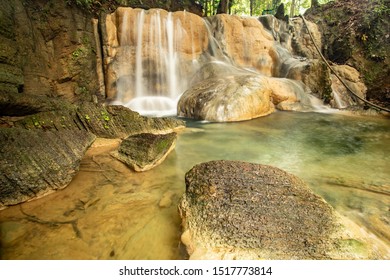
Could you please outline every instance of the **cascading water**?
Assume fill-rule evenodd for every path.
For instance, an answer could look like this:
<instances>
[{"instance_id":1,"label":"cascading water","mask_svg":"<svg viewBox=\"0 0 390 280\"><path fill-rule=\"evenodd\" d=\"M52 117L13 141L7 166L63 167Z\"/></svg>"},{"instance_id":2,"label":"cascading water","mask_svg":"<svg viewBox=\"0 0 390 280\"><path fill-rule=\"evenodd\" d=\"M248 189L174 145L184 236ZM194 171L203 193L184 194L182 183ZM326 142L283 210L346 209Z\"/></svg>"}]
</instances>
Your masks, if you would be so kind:
<instances>
[{"instance_id":1,"label":"cascading water","mask_svg":"<svg viewBox=\"0 0 390 280\"><path fill-rule=\"evenodd\" d=\"M120 39L114 67L117 80L117 92L114 104L121 104L144 115L176 115L176 105L181 93L187 88L189 76L198 69L194 44L193 30L185 30L182 25L182 20L186 21L186 12L180 17L174 17L172 13L161 10L155 10L147 11L139 9L133 10L124 10L120 30ZM191 39L189 55L183 51L182 40ZM130 17L136 17L135 21L131 21Z\"/></svg>"},{"instance_id":2,"label":"cascading water","mask_svg":"<svg viewBox=\"0 0 390 280\"><path fill-rule=\"evenodd\" d=\"M111 72L107 71L107 76L113 77L111 96L115 98L113 103L123 105L144 115L176 115L178 101L183 93L194 85L192 80L198 80L199 76L223 75L243 75L242 71L247 71L255 75L264 75L270 78L270 83L274 83L272 79L279 79L276 83L283 84L282 89L290 95L295 95L297 101L303 106L278 106L284 110L304 110L319 107L310 100L318 101L308 95L307 89L300 80L286 79L291 69L303 63L296 59L285 49L265 30L257 19L235 17L232 24L227 18L222 17L213 22L209 19L205 20L193 14L185 12L177 12L173 13L157 9L153 9L146 11L141 9L121 8L110 19L113 23L118 41L111 44L108 55L111 60ZM197 71L210 62L224 62L223 70L200 75Z\"/></svg>"}]
</instances>

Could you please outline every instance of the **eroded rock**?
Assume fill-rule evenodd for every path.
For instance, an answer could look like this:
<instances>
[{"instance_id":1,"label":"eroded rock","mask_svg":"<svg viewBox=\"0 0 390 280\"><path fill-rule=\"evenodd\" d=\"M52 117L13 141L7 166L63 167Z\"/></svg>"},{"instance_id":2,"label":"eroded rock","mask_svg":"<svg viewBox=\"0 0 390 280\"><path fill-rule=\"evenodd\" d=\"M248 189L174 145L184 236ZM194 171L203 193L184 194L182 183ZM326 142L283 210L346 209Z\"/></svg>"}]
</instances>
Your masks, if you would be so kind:
<instances>
[{"instance_id":1,"label":"eroded rock","mask_svg":"<svg viewBox=\"0 0 390 280\"><path fill-rule=\"evenodd\" d=\"M241 121L268 115L276 109L299 111L311 109L311 96L307 94L305 85L300 81L283 78L268 77L233 67L228 67L223 63L210 63L202 67L194 78L192 86L186 91L182 95L178 103L178 116L197 119L220 122Z\"/></svg>"},{"instance_id":2,"label":"eroded rock","mask_svg":"<svg viewBox=\"0 0 390 280\"><path fill-rule=\"evenodd\" d=\"M172 133L159 135L148 133L144 133L131 136L124 140L122 142L117 152L112 153L112 155L129 166L134 170L138 172L146 171L151 169L163 162L170 152L174 149L176 141L176 133Z\"/></svg>"},{"instance_id":3,"label":"eroded rock","mask_svg":"<svg viewBox=\"0 0 390 280\"><path fill-rule=\"evenodd\" d=\"M212 28L214 36L218 42L223 52L238 65L246 67L251 67L256 69L261 73L267 76L273 76L277 75L276 70L278 62L279 63L273 37L256 18L242 17L234 15L220 14L209 18L208 19Z\"/></svg>"},{"instance_id":4,"label":"eroded rock","mask_svg":"<svg viewBox=\"0 0 390 280\"><path fill-rule=\"evenodd\" d=\"M150 118L142 116L138 113L131 110L123 106L111 105L106 106L95 104L89 102L81 104L77 107L75 106L70 109L66 109L54 111L43 112L29 116L15 123L16 126L28 129L62 130L73 129L79 129L88 131L94 134L98 137L107 138L125 138L131 135L142 133L148 133L163 134L184 128L185 125L183 121L170 118Z\"/></svg>"},{"instance_id":5,"label":"eroded rock","mask_svg":"<svg viewBox=\"0 0 390 280\"><path fill-rule=\"evenodd\" d=\"M335 212L323 199L313 193L302 180L280 169L271 166L235 161L221 161L202 163L192 168L186 175L186 191L182 198L179 208L183 227L182 241L186 246L191 259L351 259L380 258L357 232L351 223L343 223L341 218Z\"/></svg>"},{"instance_id":6,"label":"eroded rock","mask_svg":"<svg viewBox=\"0 0 390 280\"><path fill-rule=\"evenodd\" d=\"M72 130L51 131L35 130L29 130L17 128L0 128L0 164L1 168L0 183L0 208L5 206L12 205L45 195L56 190L66 187L70 182L78 170L81 159L87 149L95 139L94 135L86 131L72 129Z\"/></svg>"}]
</instances>

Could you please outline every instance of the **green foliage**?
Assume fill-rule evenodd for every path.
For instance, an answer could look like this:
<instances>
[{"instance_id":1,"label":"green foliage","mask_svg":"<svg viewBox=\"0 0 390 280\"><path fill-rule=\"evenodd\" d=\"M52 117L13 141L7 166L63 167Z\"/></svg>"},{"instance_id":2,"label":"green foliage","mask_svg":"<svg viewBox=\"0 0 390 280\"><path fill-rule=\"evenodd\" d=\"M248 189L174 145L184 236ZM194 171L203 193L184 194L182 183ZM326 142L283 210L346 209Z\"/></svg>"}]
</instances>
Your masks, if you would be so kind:
<instances>
[{"instance_id":1,"label":"green foliage","mask_svg":"<svg viewBox=\"0 0 390 280\"><path fill-rule=\"evenodd\" d=\"M95 2L99 2L95 0L67 0L67 4L72 5L72 4L76 4L78 6L82 8L89 9L87 10L91 9L91 8L94 3Z\"/></svg>"},{"instance_id":2,"label":"green foliage","mask_svg":"<svg viewBox=\"0 0 390 280\"><path fill-rule=\"evenodd\" d=\"M374 7L373 11L380 16L382 15L385 16L390 14L390 6L384 2L386 1L384 0L380 0L379 2L378 0L377 6Z\"/></svg>"},{"instance_id":3,"label":"green foliage","mask_svg":"<svg viewBox=\"0 0 390 280\"><path fill-rule=\"evenodd\" d=\"M381 61L385 60L389 53L387 46L386 40L386 36L388 36L389 21L390 15L390 8L382 0L374 3L372 10L367 12L364 16L362 23L360 26L359 31L358 38L363 46L365 52L365 56L369 59L376 61Z\"/></svg>"},{"instance_id":4,"label":"green foliage","mask_svg":"<svg viewBox=\"0 0 390 280\"><path fill-rule=\"evenodd\" d=\"M282 2L285 6L286 14L289 14L292 6L292 0L229 0L229 14L248 15L252 14L254 16L260 15L264 13L273 13ZM208 16L216 14L217 10L220 0L200 0L199 3L203 6L204 14ZM293 14L297 15L304 12L308 8L311 6L311 0L301 0L299 1L295 1L294 11ZM318 4L324 4L332 0L320 0Z\"/></svg>"}]
</instances>

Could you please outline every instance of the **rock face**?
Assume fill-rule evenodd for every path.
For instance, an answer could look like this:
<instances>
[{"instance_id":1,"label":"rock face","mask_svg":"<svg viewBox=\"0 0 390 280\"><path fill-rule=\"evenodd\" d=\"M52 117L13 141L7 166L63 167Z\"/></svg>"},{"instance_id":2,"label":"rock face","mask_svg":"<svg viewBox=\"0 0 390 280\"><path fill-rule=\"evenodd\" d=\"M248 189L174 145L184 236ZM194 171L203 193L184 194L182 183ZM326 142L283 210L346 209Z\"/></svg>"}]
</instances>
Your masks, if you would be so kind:
<instances>
[{"instance_id":1,"label":"rock face","mask_svg":"<svg viewBox=\"0 0 390 280\"><path fill-rule=\"evenodd\" d=\"M124 140L123 140L117 152L113 153L113 156L126 164L136 171L139 172L150 170L161 163L175 147L176 137L176 133L172 133L160 135L157 135L149 133L144 133L128 137Z\"/></svg>"},{"instance_id":2,"label":"rock face","mask_svg":"<svg viewBox=\"0 0 390 280\"><path fill-rule=\"evenodd\" d=\"M332 67L339 77L340 76L350 89L362 98L366 98L367 87L366 86L360 77L360 73L354 68L347 65L334 65ZM334 97L332 101L333 107L338 108L344 108L348 107L357 103L361 103L361 101L352 99L350 94L346 88L334 74L331 75L332 81L332 89Z\"/></svg>"},{"instance_id":3,"label":"rock face","mask_svg":"<svg viewBox=\"0 0 390 280\"><path fill-rule=\"evenodd\" d=\"M386 1L349 0L343 1L331 1L326 4L310 9L305 12L306 19L317 23L322 33L324 40L324 54L329 60L338 64L346 64L354 67L361 73L362 79L368 88L367 93L367 98L383 102L382 106L389 106L390 102L390 87L389 83L390 67L389 29L390 23L389 12L387 8L390 2Z\"/></svg>"},{"instance_id":4,"label":"rock face","mask_svg":"<svg viewBox=\"0 0 390 280\"><path fill-rule=\"evenodd\" d=\"M92 100L93 95L100 99L105 95L98 77L97 56L98 50L95 31L91 18L81 10L67 5L65 1L30 1L12 0L2 3L0 21L0 93L25 93L29 95L61 97L73 102L79 100Z\"/></svg>"},{"instance_id":5,"label":"rock face","mask_svg":"<svg viewBox=\"0 0 390 280\"><path fill-rule=\"evenodd\" d=\"M312 59L318 57L317 52L311 40L306 28L303 23L302 18L292 18L288 23L284 20L279 20L275 17L271 15L267 15L259 17L259 21L261 22L265 29L269 31L272 35L274 40L280 43L282 47L286 49L289 52L294 55L305 57ZM317 45L321 48L322 44L322 38L321 34L317 25L311 22L308 22L309 28L312 34Z\"/></svg>"},{"instance_id":6,"label":"rock face","mask_svg":"<svg viewBox=\"0 0 390 280\"><path fill-rule=\"evenodd\" d=\"M71 104L65 101L65 100L43 96L37 96L26 94L13 94L8 92L6 93L0 93L0 115L5 116L22 116L29 115L41 112L46 112L48 111L73 109L76 107Z\"/></svg>"},{"instance_id":7,"label":"rock face","mask_svg":"<svg viewBox=\"0 0 390 280\"><path fill-rule=\"evenodd\" d=\"M224 14L221 14L208 18L212 28L214 36L219 43L222 49L222 51L238 65L246 67L251 67L256 69L261 73L267 76L277 76L276 70L278 62L278 57L277 52L272 35L268 33L261 23L255 18L250 18Z\"/></svg>"},{"instance_id":8,"label":"rock face","mask_svg":"<svg viewBox=\"0 0 390 280\"><path fill-rule=\"evenodd\" d=\"M277 168L269 166L235 161L212 161L194 166L186 175L186 191L179 206L183 229L182 241L186 246L191 259L328 259L363 258L372 257L367 250L355 250L351 244L362 244L354 236L343 229L335 212L325 201L313 193L300 179Z\"/></svg>"},{"instance_id":9,"label":"rock face","mask_svg":"<svg viewBox=\"0 0 390 280\"><path fill-rule=\"evenodd\" d=\"M94 135L86 131L76 130L49 131L37 130L30 130L15 128L0 128L0 141L1 145L0 162L1 170L0 183L0 208L43 196L44 195L67 186L78 170L81 159L87 149L95 139Z\"/></svg>"}]
</instances>

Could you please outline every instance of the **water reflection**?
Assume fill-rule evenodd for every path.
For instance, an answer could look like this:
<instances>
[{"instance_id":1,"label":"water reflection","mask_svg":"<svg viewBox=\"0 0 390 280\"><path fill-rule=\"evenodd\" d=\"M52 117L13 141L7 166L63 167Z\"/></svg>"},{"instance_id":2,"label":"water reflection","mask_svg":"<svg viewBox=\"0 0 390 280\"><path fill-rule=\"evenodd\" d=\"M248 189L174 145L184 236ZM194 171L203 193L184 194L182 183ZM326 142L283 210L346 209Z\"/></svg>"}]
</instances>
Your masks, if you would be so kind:
<instances>
[{"instance_id":1,"label":"water reflection","mask_svg":"<svg viewBox=\"0 0 390 280\"><path fill-rule=\"evenodd\" d=\"M342 214L348 216L366 230L381 239L385 246L390 246L390 173L388 167L390 163L390 122L386 119L379 119L312 113L279 112L266 117L240 123L213 123L187 122L188 128L179 136L176 148L161 165L145 173L134 173L110 156L109 152L118 145L118 141L98 141L88 152L81 165L81 171L66 189L37 200L0 211L1 246L1 258L7 259L185 259L180 243L180 220L177 213L177 204L185 189L184 174L195 164L209 160L222 159L241 160L277 166L302 178L313 190L324 198Z\"/></svg>"}]
</instances>

